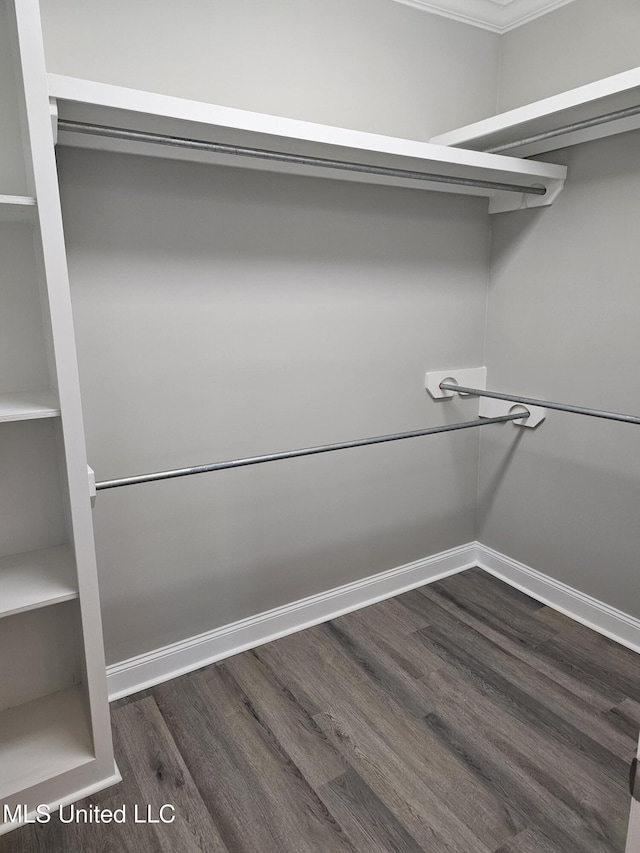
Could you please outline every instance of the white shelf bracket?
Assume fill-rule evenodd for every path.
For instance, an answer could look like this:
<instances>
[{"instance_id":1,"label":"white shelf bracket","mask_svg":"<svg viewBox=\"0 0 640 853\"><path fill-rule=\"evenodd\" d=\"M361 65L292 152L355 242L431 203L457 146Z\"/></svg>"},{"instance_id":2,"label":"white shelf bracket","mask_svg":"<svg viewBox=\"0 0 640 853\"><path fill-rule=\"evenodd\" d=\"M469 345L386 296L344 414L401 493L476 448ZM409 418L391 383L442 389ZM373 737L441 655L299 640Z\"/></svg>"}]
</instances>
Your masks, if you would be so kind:
<instances>
[{"instance_id":1,"label":"white shelf bracket","mask_svg":"<svg viewBox=\"0 0 640 853\"><path fill-rule=\"evenodd\" d=\"M50 96L49 100L50 116L52 125L52 129L54 146L57 145L58 139L58 117L59 119L57 99Z\"/></svg>"},{"instance_id":2,"label":"white shelf bracket","mask_svg":"<svg viewBox=\"0 0 640 853\"><path fill-rule=\"evenodd\" d=\"M433 399L440 400L453 398L457 392L441 389L440 384L444 382L485 391L487 387L487 370L485 366L476 368L456 369L427 372L425 379L425 387ZM522 411L523 415L522 419L514 420L513 425L530 428L536 428L546 417L546 408L534 406L526 406L508 401L491 398L480 397L479 412L479 418L493 418ZM472 396L460 392L460 396Z\"/></svg>"},{"instance_id":3,"label":"white shelf bracket","mask_svg":"<svg viewBox=\"0 0 640 853\"><path fill-rule=\"evenodd\" d=\"M95 473L93 469L87 464L87 469L89 489L89 493L92 509L95 505L97 492L96 489L96 482Z\"/></svg>"}]
</instances>

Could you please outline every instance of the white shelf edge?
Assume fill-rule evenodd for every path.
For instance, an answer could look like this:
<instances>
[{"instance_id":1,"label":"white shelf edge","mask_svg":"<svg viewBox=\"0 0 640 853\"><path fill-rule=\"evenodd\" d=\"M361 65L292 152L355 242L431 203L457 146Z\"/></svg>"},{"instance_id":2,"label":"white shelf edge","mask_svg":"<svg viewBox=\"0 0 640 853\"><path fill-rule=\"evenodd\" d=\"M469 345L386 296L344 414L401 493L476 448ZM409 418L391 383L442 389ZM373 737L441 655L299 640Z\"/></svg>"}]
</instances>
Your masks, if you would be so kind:
<instances>
[{"instance_id":1,"label":"white shelf edge","mask_svg":"<svg viewBox=\"0 0 640 853\"><path fill-rule=\"evenodd\" d=\"M34 197L10 195L0 195L0 221L10 222L15 221L29 221L35 216L37 209L37 202Z\"/></svg>"},{"instance_id":2,"label":"white shelf edge","mask_svg":"<svg viewBox=\"0 0 640 853\"><path fill-rule=\"evenodd\" d=\"M4 557L0 559L0 618L78 598L75 562L70 549L67 545L63 545Z\"/></svg>"},{"instance_id":3,"label":"white shelf edge","mask_svg":"<svg viewBox=\"0 0 640 853\"><path fill-rule=\"evenodd\" d=\"M561 119L561 114L579 110L583 111L592 109L593 115L603 114L615 109L607 107L607 100L630 94L635 89L640 88L640 67L638 67L561 93L433 137L431 143L449 147L480 145L484 140L486 148L500 143L499 135L520 129L522 137L532 135L536 132L535 123L554 117L558 119L554 126L560 127L573 122L572 118ZM640 124L640 120L632 122L628 119L621 122L613 122L611 126L601 125L588 130L549 139L536 145L513 149L511 156L529 156L534 153L542 153L579 142L632 129ZM640 93L636 103L640 104Z\"/></svg>"},{"instance_id":4,"label":"white shelf edge","mask_svg":"<svg viewBox=\"0 0 640 853\"><path fill-rule=\"evenodd\" d=\"M128 129L179 134L181 127L185 136L199 134L200 138L246 145L383 166L521 185L545 185L547 196L529 196L523 203L523 194L489 189L433 184L403 179L348 173L336 170L321 170L324 177L477 195L500 201L500 210L550 204L561 188L567 171L562 166L445 147L431 143L386 136L242 110L49 73L49 93L56 99L61 118L118 126ZM210 162L231 162L228 155L197 154L147 143L110 140L73 132L60 128L59 144ZM234 165L305 174L320 174L318 168L265 163L255 160L243 163L234 157Z\"/></svg>"},{"instance_id":5,"label":"white shelf edge","mask_svg":"<svg viewBox=\"0 0 640 853\"><path fill-rule=\"evenodd\" d=\"M94 753L84 690L82 686L77 686L32 701L23 705L0 712L0 800L6 799L18 792L94 760Z\"/></svg>"},{"instance_id":6,"label":"white shelf edge","mask_svg":"<svg viewBox=\"0 0 640 853\"><path fill-rule=\"evenodd\" d=\"M0 394L0 423L5 422L54 417L60 416L60 406L56 392L49 390L44 391L24 392L16 392Z\"/></svg>"}]
</instances>

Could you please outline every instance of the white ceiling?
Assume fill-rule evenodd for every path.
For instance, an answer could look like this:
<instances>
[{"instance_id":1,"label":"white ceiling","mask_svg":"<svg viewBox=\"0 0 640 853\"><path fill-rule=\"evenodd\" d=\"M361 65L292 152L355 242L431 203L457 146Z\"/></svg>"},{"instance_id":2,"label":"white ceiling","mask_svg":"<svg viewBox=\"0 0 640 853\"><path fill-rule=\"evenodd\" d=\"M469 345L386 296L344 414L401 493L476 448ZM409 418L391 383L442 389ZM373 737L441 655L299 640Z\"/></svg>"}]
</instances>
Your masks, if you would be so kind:
<instances>
[{"instance_id":1,"label":"white ceiling","mask_svg":"<svg viewBox=\"0 0 640 853\"><path fill-rule=\"evenodd\" d=\"M395 0L398 2L499 33L504 33L575 0Z\"/></svg>"}]
</instances>

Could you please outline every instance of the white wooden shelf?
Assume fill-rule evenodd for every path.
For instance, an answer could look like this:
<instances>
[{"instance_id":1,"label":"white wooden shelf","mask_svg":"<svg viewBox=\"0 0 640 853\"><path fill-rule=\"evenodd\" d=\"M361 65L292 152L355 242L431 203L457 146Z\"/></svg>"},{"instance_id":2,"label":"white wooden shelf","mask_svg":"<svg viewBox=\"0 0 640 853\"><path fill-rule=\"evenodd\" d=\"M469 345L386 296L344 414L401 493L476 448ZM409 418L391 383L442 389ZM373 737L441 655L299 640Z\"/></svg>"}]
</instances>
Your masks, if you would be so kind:
<instances>
[{"instance_id":1,"label":"white wooden shelf","mask_svg":"<svg viewBox=\"0 0 640 853\"><path fill-rule=\"evenodd\" d=\"M78 597L75 562L68 546L64 545L0 558L0 618L33 609L72 600Z\"/></svg>"},{"instance_id":2,"label":"white wooden shelf","mask_svg":"<svg viewBox=\"0 0 640 853\"><path fill-rule=\"evenodd\" d=\"M151 142L116 139L59 128L58 144L234 166L363 182L483 196L490 198L490 212L551 204L562 188L567 170L561 166L448 148L438 145L328 126L219 106L74 78L49 74L49 93L55 101L59 120L77 122L264 150L305 157L344 161L365 166L450 176L463 179L496 182L524 187L545 187L546 193L542 195L408 179L402 175L388 176L296 163L284 163L250 157L191 150Z\"/></svg>"},{"instance_id":3,"label":"white wooden shelf","mask_svg":"<svg viewBox=\"0 0 640 853\"><path fill-rule=\"evenodd\" d=\"M60 408L58 398L55 392L48 390L43 391L0 394L0 423L4 422L55 417L60 416Z\"/></svg>"},{"instance_id":4,"label":"white wooden shelf","mask_svg":"<svg viewBox=\"0 0 640 853\"><path fill-rule=\"evenodd\" d=\"M23 221L31 221L34 217L37 211L36 199L32 197L8 195L0 195L0 221L16 222Z\"/></svg>"},{"instance_id":5,"label":"white wooden shelf","mask_svg":"<svg viewBox=\"0 0 640 853\"><path fill-rule=\"evenodd\" d=\"M83 687L74 687L44 697L0 713L0 801L20 791L94 760L92 741Z\"/></svg>"},{"instance_id":6,"label":"white wooden shelf","mask_svg":"<svg viewBox=\"0 0 640 853\"><path fill-rule=\"evenodd\" d=\"M640 105L640 67L630 70L486 119L432 138L434 144L477 151L487 151L502 145L527 139L533 136L600 116ZM587 141L640 128L640 114L583 129L565 132L560 135L504 150L504 154L521 158L559 149Z\"/></svg>"}]
</instances>

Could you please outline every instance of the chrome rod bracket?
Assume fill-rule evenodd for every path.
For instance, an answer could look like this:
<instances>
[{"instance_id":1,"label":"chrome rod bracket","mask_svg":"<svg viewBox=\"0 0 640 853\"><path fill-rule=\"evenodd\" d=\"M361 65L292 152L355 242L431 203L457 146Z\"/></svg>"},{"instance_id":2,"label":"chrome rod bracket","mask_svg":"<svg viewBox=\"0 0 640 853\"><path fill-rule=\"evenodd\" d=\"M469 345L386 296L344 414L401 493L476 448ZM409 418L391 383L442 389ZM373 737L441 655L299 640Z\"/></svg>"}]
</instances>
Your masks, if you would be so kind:
<instances>
[{"instance_id":1,"label":"chrome rod bracket","mask_svg":"<svg viewBox=\"0 0 640 853\"><path fill-rule=\"evenodd\" d=\"M492 418L504 415L522 412L523 416L523 420L513 420L515 426L530 428L535 428L545 420L547 412L545 408L537 406L527 405L500 400L482 397L480 398L479 415L482 418Z\"/></svg>"},{"instance_id":2,"label":"chrome rod bracket","mask_svg":"<svg viewBox=\"0 0 640 853\"><path fill-rule=\"evenodd\" d=\"M457 394L464 397L472 395L474 390L485 392L487 379L487 367L476 367L428 372L425 378L425 386L432 398L437 400L450 399ZM479 413L479 418L492 418L522 412L522 418L513 421L514 425L530 428L536 428L546 417L546 409L539 406L527 405L481 396L480 400ZM462 389L470 386L472 390L468 391Z\"/></svg>"},{"instance_id":3,"label":"chrome rod bracket","mask_svg":"<svg viewBox=\"0 0 640 853\"><path fill-rule=\"evenodd\" d=\"M471 386L481 389L486 389L487 367L474 367L435 371L427 372L425 378L425 388L433 399L450 399L454 397L456 391L440 387L443 383L449 383L455 385Z\"/></svg>"},{"instance_id":4,"label":"chrome rod bracket","mask_svg":"<svg viewBox=\"0 0 640 853\"><path fill-rule=\"evenodd\" d=\"M540 407L574 414L637 425L640 425L640 416L633 415L557 402L494 391L490 391L483 388L464 386L445 381L441 383L442 390L450 390L455 392L474 395L479 397L521 404L527 408Z\"/></svg>"},{"instance_id":5,"label":"chrome rod bracket","mask_svg":"<svg viewBox=\"0 0 640 853\"><path fill-rule=\"evenodd\" d=\"M87 470L89 489L89 493L92 509L95 505L97 492L96 487L96 482L95 471L87 464Z\"/></svg>"}]
</instances>

